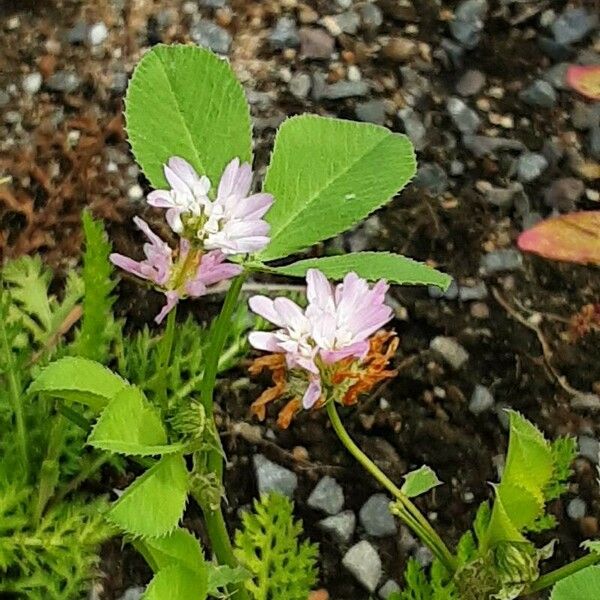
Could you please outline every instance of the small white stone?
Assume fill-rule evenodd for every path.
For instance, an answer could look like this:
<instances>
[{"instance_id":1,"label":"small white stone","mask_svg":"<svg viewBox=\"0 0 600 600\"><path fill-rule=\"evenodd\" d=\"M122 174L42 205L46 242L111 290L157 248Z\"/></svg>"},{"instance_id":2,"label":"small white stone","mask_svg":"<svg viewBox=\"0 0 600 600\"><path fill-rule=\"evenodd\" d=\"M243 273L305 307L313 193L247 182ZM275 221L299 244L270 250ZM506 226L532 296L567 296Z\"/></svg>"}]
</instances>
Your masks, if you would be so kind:
<instances>
[{"instance_id":1,"label":"small white stone","mask_svg":"<svg viewBox=\"0 0 600 600\"><path fill-rule=\"evenodd\" d=\"M133 184L128 190L127 194L129 199L133 201L137 201L142 199L144 194L142 187L137 184Z\"/></svg>"},{"instance_id":2,"label":"small white stone","mask_svg":"<svg viewBox=\"0 0 600 600\"><path fill-rule=\"evenodd\" d=\"M349 81L351 81L356 82L361 80L362 76L362 75L359 69L356 65L350 65L348 68L347 77Z\"/></svg>"},{"instance_id":3,"label":"small white stone","mask_svg":"<svg viewBox=\"0 0 600 600\"><path fill-rule=\"evenodd\" d=\"M32 95L36 94L39 90L41 86L42 82L42 75L38 72L33 72L24 76L22 82L22 87L25 93Z\"/></svg>"},{"instance_id":4,"label":"small white stone","mask_svg":"<svg viewBox=\"0 0 600 600\"><path fill-rule=\"evenodd\" d=\"M108 36L108 28L104 22L97 22L90 27L87 34L87 38L90 45L94 46L102 44L106 40Z\"/></svg>"}]
</instances>

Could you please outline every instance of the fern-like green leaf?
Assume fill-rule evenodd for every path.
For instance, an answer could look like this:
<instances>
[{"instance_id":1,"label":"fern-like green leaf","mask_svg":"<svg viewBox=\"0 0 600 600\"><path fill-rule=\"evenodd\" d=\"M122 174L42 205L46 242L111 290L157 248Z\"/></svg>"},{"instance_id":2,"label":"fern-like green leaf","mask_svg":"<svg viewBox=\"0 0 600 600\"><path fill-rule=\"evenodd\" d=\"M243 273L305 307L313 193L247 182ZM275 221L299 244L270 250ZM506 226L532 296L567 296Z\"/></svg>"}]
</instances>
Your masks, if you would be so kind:
<instances>
[{"instance_id":1,"label":"fern-like green leaf","mask_svg":"<svg viewBox=\"0 0 600 600\"><path fill-rule=\"evenodd\" d=\"M113 269L109 259L111 248L102 223L93 219L87 209L83 214L82 219L85 241L82 276L84 288L82 324L78 332L71 352L77 356L105 363L108 355L108 346L115 333L115 325L112 313L112 307L114 299L111 295L116 283L112 278Z\"/></svg>"},{"instance_id":2,"label":"fern-like green leaf","mask_svg":"<svg viewBox=\"0 0 600 600\"><path fill-rule=\"evenodd\" d=\"M243 527L236 534L235 540L237 560L251 575L245 585L254 600L305 600L317 578L316 562L318 551L317 546L307 541L300 541L302 527L301 522L293 520L293 503L283 495L269 494L254 502L254 511L243 514Z\"/></svg>"}]
</instances>

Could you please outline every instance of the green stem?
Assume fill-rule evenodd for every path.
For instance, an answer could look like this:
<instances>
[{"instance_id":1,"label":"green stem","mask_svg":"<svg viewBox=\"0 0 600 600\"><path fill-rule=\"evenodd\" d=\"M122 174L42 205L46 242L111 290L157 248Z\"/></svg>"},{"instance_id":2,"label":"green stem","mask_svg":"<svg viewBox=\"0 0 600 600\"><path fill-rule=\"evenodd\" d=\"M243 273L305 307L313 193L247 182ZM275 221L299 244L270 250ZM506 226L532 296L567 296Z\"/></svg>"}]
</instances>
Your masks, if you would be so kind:
<instances>
[{"instance_id":1,"label":"green stem","mask_svg":"<svg viewBox=\"0 0 600 600\"><path fill-rule=\"evenodd\" d=\"M29 471L28 442L27 437L22 399L22 384L19 371L14 359L12 349L10 346L4 322L0 323L0 341L1 347L0 356L4 356L6 364L2 367L8 383L9 395L16 421L16 430L19 450L25 475L27 478ZM4 300L2 297L2 290L0 286L0 302Z\"/></svg>"},{"instance_id":2,"label":"green stem","mask_svg":"<svg viewBox=\"0 0 600 600\"><path fill-rule=\"evenodd\" d=\"M168 409L168 396L167 392L168 386L168 374L171 356L174 340L174 336L176 321L176 306L168 313L166 329L160 344L160 360L159 377L157 383L157 395L165 413Z\"/></svg>"},{"instance_id":3,"label":"green stem","mask_svg":"<svg viewBox=\"0 0 600 600\"><path fill-rule=\"evenodd\" d=\"M400 506L398 514L431 550L451 574L455 572L457 567L457 561L440 537L413 503L364 453L353 441L344 427L338 414L333 401L328 401L327 406L327 412L333 427L339 439L346 448L363 467L385 488L396 498Z\"/></svg>"},{"instance_id":4,"label":"green stem","mask_svg":"<svg viewBox=\"0 0 600 600\"><path fill-rule=\"evenodd\" d=\"M225 342L230 331L232 316L236 307L243 283L246 275L242 274L233 280L226 296L220 313L211 329L210 343L207 351L203 377L200 386L201 401L209 418L214 418L214 393L219 363ZM237 565L223 515L221 506L215 510L207 503L195 496L202 509L207 530L213 551L219 563L231 566ZM206 467L209 473L215 473L221 483L223 474L223 459L220 450L208 451ZM248 600L248 596L243 584L233 585L236 600Z\"/></svg>"},{"instance_id":5,"label":"green stem","mask_svg":"<svg viewBox=\"0 0 600 600\"><path fill-rule=\"evenodd\" d=\"M76 490L88 479L92 476L105 464L110 460L110 454L104 453L86 462L77 475L62 488L56 495L52 502L53 507L59 504L66 498L64 497Z\"/></svg>"},{"instance_id":6,"label":"green stem","mask_svg":"<svg viewBox=\"0 0 600 600\"><path fill-rule=\"evenodd\" d=\"M566 565L548 573L540 577L527 588L523 595L529 595L549 587L561 580L583 569L600 562L600 554L593 552Z\"/></svg>"}]
</instances>

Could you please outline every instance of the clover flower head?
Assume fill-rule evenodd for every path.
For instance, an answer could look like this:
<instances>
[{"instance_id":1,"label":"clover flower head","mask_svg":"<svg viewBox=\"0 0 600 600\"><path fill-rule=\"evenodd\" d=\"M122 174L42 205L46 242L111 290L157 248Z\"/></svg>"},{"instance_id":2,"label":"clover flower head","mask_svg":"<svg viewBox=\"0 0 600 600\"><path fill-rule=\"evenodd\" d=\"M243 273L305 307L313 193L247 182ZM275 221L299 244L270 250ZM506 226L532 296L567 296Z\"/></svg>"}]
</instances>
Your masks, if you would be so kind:
<instances>
[{"instance_id":1,"label":"clover flower head","mask_svg":"<svg viewBox=\"0 0 600 600\"><path fill-rule=\"evenodd\" d=\"M153 206L167 209L166 218L173 231L186 237L208 250L218 250L228 255L254 253L264 248L269 242L269 224L262 218L273 204L273 196L266 193L250 194L252 179L252 170L250 164L241 162L235 157L225 168L217 190L217 195L214 201L209 198L211 183L207 177L199 176L191 165L181 158L173 156L164 167L165 177L172 189L168 190L155 190L148 195L148 203Z\"/></svg>"},{"instance_id":2,"label":"clover flower head","mask_svg":"<svg viewBox=\"0 0 600 600\"><path fill-rule=\"evenodd\" d=\"M375 333L392 318L392 309L384 304L387 284L381 281L370 287L366 281L354 273L347 274L342 283L333 287L319 270L312 269L307 272L307 307L304 311L294 302L285 298L270 299L263 296L254 296L249 302L251 310L280 328L272 332L252 332L249 337L252 347L272 353L256 360L251 368L253 375L266 369L271 371L274 386L265 391L251 408L260 419L265 417L267 403L285 395L290 400L280 414L279 425L287 427L293 415L300 410L318 407L331 400L347 405L356 403L359 395L370 390L378 382L395 374L386 368L398 345L395 334L387 332Z\"/></svg>"},{"instance_id":3,"label":"clover flower head","mask_svg":"<svg viewBox=\"0 0 600 600\"><path fill-rule=\"evenodd\" d=\"M178 250L174 251L169 245L151 230L147 223L137 216L133 221L149 240L143 247L145 258L141 262L117 253L110 254L111 262L125 271L150 282L166 296L166 303L154 320L160 324L169 312L175 307L179 300L188 297L199 297L210 292L210 287L237 275L243 270L240 266L225 262L226 256L218 250L205 253L191 248L187 240L181 238Z\"/></svg>"}]
</instances>

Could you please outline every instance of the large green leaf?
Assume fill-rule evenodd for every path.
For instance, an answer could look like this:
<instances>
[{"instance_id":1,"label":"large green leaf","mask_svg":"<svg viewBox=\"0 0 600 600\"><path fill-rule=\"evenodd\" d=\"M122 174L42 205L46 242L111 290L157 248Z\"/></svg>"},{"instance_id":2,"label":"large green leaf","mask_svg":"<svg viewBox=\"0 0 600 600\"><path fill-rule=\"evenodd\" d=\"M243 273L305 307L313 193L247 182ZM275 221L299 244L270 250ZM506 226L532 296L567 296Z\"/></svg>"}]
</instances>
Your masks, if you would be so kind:
<instances>
[{"instance_id":1,"label":"large green leaf","mask_svg":"<svg viewBox=\"0 0 600 600\"><path fill-rule=\"evenodd\" d=\"M215 186L227 163L235 157L251 163L251 126L248 106L241 86L228 63L208 50L193 46L175 45L170 46L158 45L145 55L136 68L129 85L125 103L125 113L128 136L135 158L154 187L161 188L166 186L162 168L171 156L179 156L191 163L199 173L207 175Z\"/></svg>"},{"instance_id":2,"label":"large green leaf","mask_svg":"<svg viewBox=\"0 0 600 600\"><path fill-rule=\"evenodd\" d=\"M113 452L131 455L152 455L179 452L183 451L183 446L179 444L168 445L166 432L161 419L155 408L150 405L139 388L132 386L128 386L119 391L105 408L88 439L88 443L95 447Z\"/></svg>"},{"instance_id":3,"label":"large green leaf","mask_svg":"<svg viewBox=\"0 0 600 600\"><path fill-rule=\"evenodd\" d=\"M352 271L369 280L385 279L390 282L407 285L433 285L446 289L451 281L451 277L436 270L426 265L400 255L382 252L362 252L343 255L302 260L286 266L269 268L270 271L285 275L303 277L308 269L313 268L320 269L329 279L341 279L348 273Z\"/></svg>"},{"instance_id":4,"label":"large green leaf","mask_svg":"<svg viewBox=\"0 0 600 600\"><path fill-rule=\"evenodd\" d=\"M591 566L576 573L558 582L552 590L551 600L597 600L600 596L600 566Z\"/></svg>"},{"instance_id":5,"label":"large green leaf","mask_svg":"<svg viewBox=\"0 0 600 600\"><path fill-rule=\"evenodd\" d=\"M163 569L157 573L150 583L142 598L144 600L204 600L207 596L208 588L207 573L191 570L180 564L174 564Z\"/></svg>"},{"instance_id":6,"label":"large green leaf","mask_svg":"<svg viewBox=\"0 0 600 600\"><path fill-rule=\"evenodd\" d=\"M404 477L405 480L401 490L404 494L410 498L423 494L442 483L438 478L435 472L428 465L424 465L416 470L407 473Z\"/></svg>"},{"instance_id":7,"label":"large green leaf","mask_svg":"<svg viewBox=\"0 0 600 600\"><path fill-rule=\"evenodd\" d=\"M128 384L123 379L102 365L94 361L76 357L65 357L52 363L42 370L29 388L30 393L43 392L68 401L80 402L89 406L96 410L100 410L121 390Z\"/></svg>"},{"instance_id":8,"label":"large green leaf","mask_svg":"<svg viewBox=\"0 0 600 600\"><path fill-rule=\"evenodd\" d=\"M151 566L155 573L173 564L180 564L192 570L202 571L206 570L206 564L199 541L192 533L185 529L177 528L167 536L156 538L149 538L139 543L139 547L147 561Z\"/></svg>"},{"instance_id":9,"label":"large green leaf","mask_svg":"<svg viewBox=\"0 0 600 600\"><path fill-rule=\"evenodd\" d=\"M277 135L271 162L266 175L264 190L274 195L275 202L266 217L271 225L271 242L259 255L262 260L270 260L286 256L346 230L391 199L415 175L416 163L413 148L406 136L392 133L386 128L370 124L306 115L290 118L282 124Z\"/></svg>"},{"instance_id":10,"label":"large green leaf","mask_svg":"<svg viewBox=\"0 0 600 600\"><path fill-rule=\"evenodd\" d=\"M182 516L185 506L188 490L188 474L183 456L179 455L166 455L159 462L132 483L112 507L108 513L109 518L117 525L129 533L145 537L155 537L167 535L174 530Z\"/></svg>"}]
</instances>

